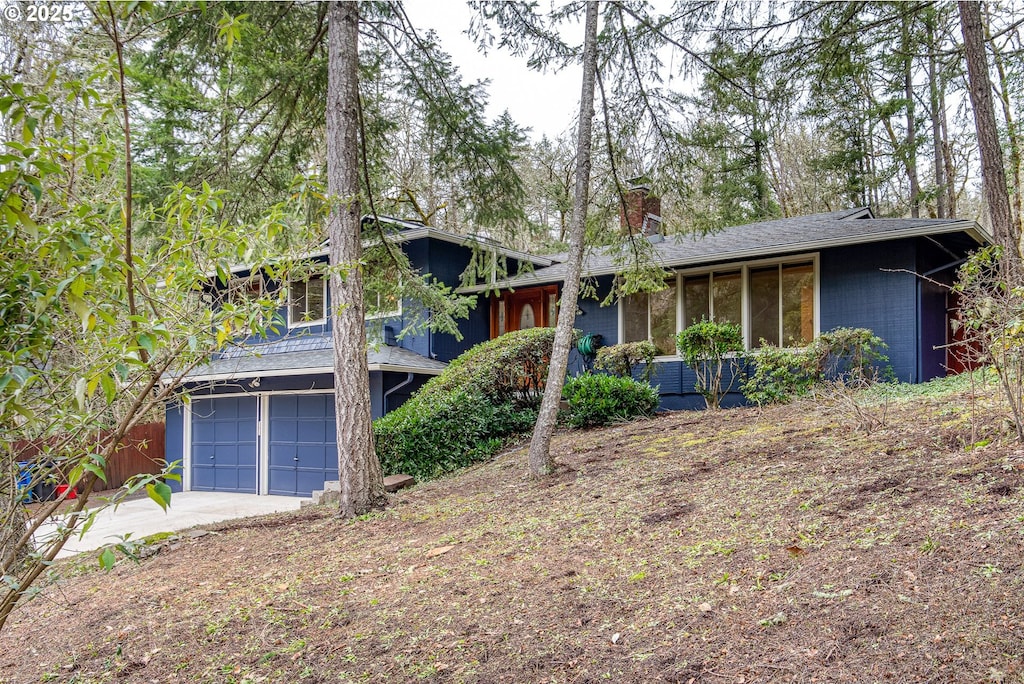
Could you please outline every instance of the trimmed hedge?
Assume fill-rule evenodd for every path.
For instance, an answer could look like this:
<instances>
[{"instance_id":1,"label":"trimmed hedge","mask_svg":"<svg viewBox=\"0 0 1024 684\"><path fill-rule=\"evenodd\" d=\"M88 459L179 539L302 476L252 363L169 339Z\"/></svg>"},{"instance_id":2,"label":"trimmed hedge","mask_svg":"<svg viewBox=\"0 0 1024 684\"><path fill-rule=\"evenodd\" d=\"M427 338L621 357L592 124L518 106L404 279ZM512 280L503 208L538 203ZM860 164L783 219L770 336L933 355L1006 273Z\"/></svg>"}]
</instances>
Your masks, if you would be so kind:
<instances>
[{"instance_id":1,"label":"trimmed hedge","mask_svg":"<svg viewBox=\"0 0 1024 684\"><path fill-rule=\"evenodd\" d=\"M420 390L419 394L440 397L448 393L461 390L477 392L493 404L511 403L519 407L539 407L545 385L555 332L555 328L533 328L509 333L475 346L451 362L442 374L431 380Z\"/></svg>"},{"instance_id":2,"label":"trimmed hedge","mask_svg":"<svg viewBox=\"0 0 1024 684\"><path fill-rule=\"evenodd\" d=\"M637 381L630 377L621 377L599 374L586 374L566 380L563 395L570 405L566 421L571 427L592 427L627 421L639 417L652 415L659 404L659 395L657 390L646 383Z\"/></svg>"},{"instance_id":3,"label":"trimmed hedge","mask_svg":"<svg viewBox=\"0 0 1024 684\"><path fill-rule=\"evenodd\" d=\"M495 405L479 394L459 390L425 400L414 397L401 407L376 420L374 426L376 449L383 471L388 474L401 473L408 474L421 481L431 479L488 458L501 448L508 436L529 430L536 420L536 411L529 409L517 409L508 403Z\"/></svg>"},{"instance_id":4,"label":"trimmed hedge","mask_svg":"<svg viewBox=\"0 0 1024 684\"><path fill-rule=\"evenodd\" d=\"M449 364L445 371L427 383L399 408L374 421L373 428L377 454L385 474L406 473L420 480L431 479L487 458L499 450L509 437L532 429L544 388L554 336L553 328L536 328L510 333L474 347Z\"/></svg>"}]
</instances>

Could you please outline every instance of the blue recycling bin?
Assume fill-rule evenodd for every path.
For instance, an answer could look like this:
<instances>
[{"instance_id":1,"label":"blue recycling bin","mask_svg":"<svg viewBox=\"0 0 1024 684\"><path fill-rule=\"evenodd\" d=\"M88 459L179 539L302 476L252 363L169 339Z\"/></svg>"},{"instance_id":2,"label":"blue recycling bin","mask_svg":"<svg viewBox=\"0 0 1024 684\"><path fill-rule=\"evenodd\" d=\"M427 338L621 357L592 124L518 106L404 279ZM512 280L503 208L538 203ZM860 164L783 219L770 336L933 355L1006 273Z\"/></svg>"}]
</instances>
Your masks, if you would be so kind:
<instances>
[{"instance_id":1,"label":"blue recycling bin","mask_svg":"<svg viewBox=\"0 0 1024 684\"><path fill-rule=\"evenodd\" d=\"M34 500L35 492L31 487L32 479L31 462L18 462L19 469L17 486L20 501L27 503Z\"/></svg>"}]
</instances>

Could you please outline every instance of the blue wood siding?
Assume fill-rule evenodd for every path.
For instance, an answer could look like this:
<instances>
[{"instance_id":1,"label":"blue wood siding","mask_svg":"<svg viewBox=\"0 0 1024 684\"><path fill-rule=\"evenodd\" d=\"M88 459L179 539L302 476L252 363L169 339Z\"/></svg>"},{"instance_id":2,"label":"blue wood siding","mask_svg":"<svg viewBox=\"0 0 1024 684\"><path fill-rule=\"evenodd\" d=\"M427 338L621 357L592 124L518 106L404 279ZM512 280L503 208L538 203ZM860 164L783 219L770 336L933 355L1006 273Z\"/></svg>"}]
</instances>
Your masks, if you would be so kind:
<instances>
[{"instance_id":1,"label":"blue wood siding","mask_svg":"<svg viewBox=\"0 0 1024 684\"><path fill-rule=\"evenodd\" d=\"M695 389L697 378L695 371L682 361L666 360L668 361L656 361L650 384L658 387L661 397L660 410L683 410L704 409L706 405L704 398ZM748 366L743 361L737 371L737 377L732 381L731 390L722 400L722 407L732 407L744 405L746 401L739 389L740 381ZM728 386L730 382L730 371L726 370L724 384ZM635 376L639 379L640 369L636 369Z\"/></svg>"},{"instance_id":2,"label":"blue wood siding","mask_svg":"<svg viewBox=\"0 0 1024 684\"><path fill-rule=\"evenodd\" d=\"M618 307L615 303L602 307L601 302L606 298L611 290L614 280L613 276L602 276L597 279L596 298L580 299L578 303L579 309L576 320L575 327L583 333L601 334L603 346L610 346L618 343Z\"/></svg>"},{"instance_id":3,"label":"blue wood siding","mask_svg":"<svg viewBox=\"0 0 1024 684\"><path fill-rule=\"evenodd\" d=\"M430 380L431 376L415 374L409 384L404 384L408 378L407 373L384 372L382 376L383 393L388 394L383 400L383 412L390 412L404 404L411 396L415 392ZM375 414L374 418L380 417Z\"/></svg>"},{"instance_id":4,"label":"blue wood siding","mask_svg":"<svg viewBox=\"0 0 1024 684\"><path fill-rule=\"evenodd\" d=\"M917 278L913 273L917 266L915 244L911 239L880 244L851 246L824 250L820 253L820 308L822 333L839 326L869 328L889 345L888 354L895 379L905 382L918 382Z\"/></svg>"}]
</instances>

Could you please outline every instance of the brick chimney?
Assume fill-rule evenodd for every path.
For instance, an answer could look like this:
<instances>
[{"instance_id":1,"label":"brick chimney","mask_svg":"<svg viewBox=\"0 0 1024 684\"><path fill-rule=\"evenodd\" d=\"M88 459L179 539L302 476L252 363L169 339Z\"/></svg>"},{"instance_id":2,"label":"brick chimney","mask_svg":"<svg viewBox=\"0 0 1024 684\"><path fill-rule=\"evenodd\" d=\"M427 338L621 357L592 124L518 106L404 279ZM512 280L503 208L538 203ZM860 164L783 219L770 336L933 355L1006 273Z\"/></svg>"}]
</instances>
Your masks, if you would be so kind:
<instances>
[{"instance_id":1,"label":"brick chimney","mask_svg":"<svg viewBox=\"0 0 1024 684\"><path fill-rule=\"evenodd\" d=\"M661 209L660 198L652 195L649 185L633 181L628 189L625 198L625 212L620 204L620 222L621 230L624 235L644 236L648 237L661 234Z\"/></svg>"}]
</instances>

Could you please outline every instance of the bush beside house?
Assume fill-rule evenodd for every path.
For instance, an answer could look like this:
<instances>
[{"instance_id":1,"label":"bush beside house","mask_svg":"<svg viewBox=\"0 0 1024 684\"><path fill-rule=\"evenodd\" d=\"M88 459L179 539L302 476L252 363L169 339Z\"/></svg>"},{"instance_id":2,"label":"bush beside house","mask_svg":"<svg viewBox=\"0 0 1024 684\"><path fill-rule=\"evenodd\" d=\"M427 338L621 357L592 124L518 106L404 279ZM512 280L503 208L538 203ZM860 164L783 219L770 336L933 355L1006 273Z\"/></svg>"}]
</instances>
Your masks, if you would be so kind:
<instances>
[{"instance_id":1,"label":"bush beside house","mask_svg":"<svg viewBox=\"0 0 1024 684\"><path fill-rule=\"evenodd\" d=\"M638 381L633 378L599 374L584 374L566 381L563 394L569 406L565 421L572 427L591 427L607 425L653 415L659 404L658 390L645 382Z\"/></svg>"},{"instance_id":2,"label":"bush beside house","mask_svg":"<svg viewBox=\"0 0 1024 684\"><path fill-rule=\"evenodd\" d=\"M376 449L385 474L402 473L411 475L418 480L429 479L485 459L495 453L510 436L528 431L534 424L545 384L554 336L554 328L534 328L510 333L474 347L452 362L444 372L430 381L405 404L373 422Z\"/></svg>"}]
</instances>

